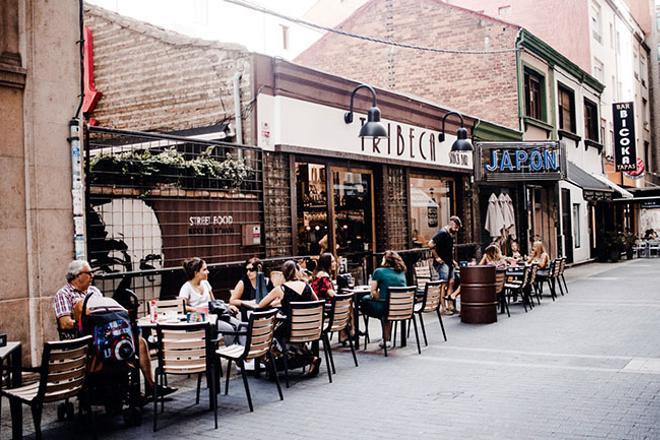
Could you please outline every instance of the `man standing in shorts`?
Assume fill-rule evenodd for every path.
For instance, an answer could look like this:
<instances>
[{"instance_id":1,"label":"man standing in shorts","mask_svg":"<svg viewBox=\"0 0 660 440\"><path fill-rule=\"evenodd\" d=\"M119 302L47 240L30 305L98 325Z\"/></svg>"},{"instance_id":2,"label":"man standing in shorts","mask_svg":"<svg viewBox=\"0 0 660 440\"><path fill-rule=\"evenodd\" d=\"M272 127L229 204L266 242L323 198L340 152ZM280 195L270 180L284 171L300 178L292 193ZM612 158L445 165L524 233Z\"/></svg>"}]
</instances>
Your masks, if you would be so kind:
<instances>
[{"instance_id":1,"label":"man standing in shorts","mask_svg":"<svg viewBox=\"0 0 660 440\"><path fill-rule=\"evenodd\" d=\"M454 288L454 277L453 252L454 240L453 235L457 233L462 226L462 222L458 216L451 216L448 223L438 231L428 243L428 247L431 248L433 257L433 266L439 275L439 279L447 282L447 289L446 298L452 295Z\"/></svg>"}]
</instances>

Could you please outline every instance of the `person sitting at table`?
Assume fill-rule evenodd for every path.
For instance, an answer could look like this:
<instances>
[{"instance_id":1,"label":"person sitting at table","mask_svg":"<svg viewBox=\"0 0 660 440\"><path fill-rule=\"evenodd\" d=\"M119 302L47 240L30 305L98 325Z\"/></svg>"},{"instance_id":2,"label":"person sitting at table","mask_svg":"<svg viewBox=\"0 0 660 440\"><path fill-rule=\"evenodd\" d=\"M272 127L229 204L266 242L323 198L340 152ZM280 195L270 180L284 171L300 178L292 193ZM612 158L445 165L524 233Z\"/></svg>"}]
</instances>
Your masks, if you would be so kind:
<instances>
[{"instance_id":1,"label":"person sitting at table","mask_svg":"<svg viewBox=\"0 0 660 440\"><path fill-rule=\"evenodd\" d=\"M317 301L318 298L310 286L305 282L299 279L299 269L297 263L292 260L287 260L282 267L282 271L285 281L281 286L276 287L264 298L258 304L259 309L267 308L279 302L281 312L286 318L276 330L275 337L281 341L285 341L288 336L290 328L291 302L300 302ZM310 365L308 372L308 376L316 376L319 370L321 359L313 354L305 344L290 345L289 352L293 351L302 361L304 365Z\"/></svg>"},{"instance_id":2,"label":"person sitting at table","mask_svg":"<svg viewBox=\"0 0 660 440\"><path fill-rule=\"evenodd\" d=\"M499 246L495 244L491 244L486 248L483 256L478 265L490 265L495 266L499 269L503 269L507 267L508 263L506 258L502 254Z\"/></svg>"},{"instance_id":3,"label":"person sitting at table","mask_svg":"<svg viewBox=\"0 0 660 440\"><path fill-rule=\"evenodd\" d=\"M272 290L274 286L265 276L262 271L263 267L262 263L258 257L253 257L246 260L244 267L246 272L231 292L231 296L229 302L232 306L241 307L245 301L258 303L262 299Z\"/></svg>"},{"instance_id":4,"label":"person sitting at table","mask_svg":"<svg viewBox=\"0 0 660 440\"><path fill-rule=\"evenodd\" d=\"M361 313L367 316L383 320L386 316L387 300L390 287L404 287L407 285L406 276L406 266L399 254L391 250L387 250L383 256L380 267L373 272L370 283L370 294L362 297L360 301ZM391 323L386 320L384 330L384 339L379 345L382 349L386 344L389 346Z\"/></svg>"},{"instance_id":5,"label":"person sitting at table","mask_svg":"<svg viewBox=\"0 0 660 440\"><path fill-rule=\"evenodd\" d=\"M319 299L323 299L329 302L336 294L334 285L333 284L331 274L336 271L336 261L334 257L331 253L325 253L320 256L317 265L315 275L310 285Z\"/></svg>"},{"instance_id":6,"label":"person sitting at table","mask_svg":"<svg viewBox=\"0 0 660 440\"><path fill-rule=\"evenodd\" d=\"M532 264L537 264L539 270L546 269L549 263L550 258L545 249L542 242L538 240L534 242L532 248L532 252L527 261L527 263Z\"/></svg>"},{"instance_id":7,"label":"person sitting at table","mask_svg":"<svg viewBox=\"0 0 660 440\"><path fill-rule=\"evenodd\" d=\"M519 249L519 244L517 240L512 240L510 245L511 249L511 255L509 259L512 265L514 259L516 263L523 259L523 257Z\"/></svg>"},{"instance_id":8,"label":"person sitting at table","mask_svg":"<svg viewBox=\"0 0 660 440\"><path fill-rule=\"evenodd\" d=\"M184 261L183 268L188 281L181 288L178 297L186 300L186 310L191 310L197 312L208 313L209 306L209 302L215 299L213 293L212 288L208 280L209 271L206 263L202 258L194 257ZM241 323L239 319L232 316L226 321L219 318L216 322L217 329L219 333L223 334L224 341L227 346L231 345L235 342L236 338L229 333L238 330ZM237 307L230 304L229 308L232 314L236 315L239 311Z\"/></svg>"},{"instance_id":9,"label":"person sitting at table","mask_svg":"<svg viewBox=\"0 0 660 440\"><path fill-rule=\"evenodd\" d=\"M66 276L67 284L56 293L53 304L59 331L64 338L74 338L80 336L81 327L79 323L82 311L82 303L87 294L103 296L99 289L92 285L94 276L89 263L84 260L74 260L68 265ZM139 366L145 379L146 396L152 395L155 386L148 347L146 341L143 337L139 337ZM175 392L177 388L159 385L158 395L165 395Z\"/></svg>"}]
</instances>

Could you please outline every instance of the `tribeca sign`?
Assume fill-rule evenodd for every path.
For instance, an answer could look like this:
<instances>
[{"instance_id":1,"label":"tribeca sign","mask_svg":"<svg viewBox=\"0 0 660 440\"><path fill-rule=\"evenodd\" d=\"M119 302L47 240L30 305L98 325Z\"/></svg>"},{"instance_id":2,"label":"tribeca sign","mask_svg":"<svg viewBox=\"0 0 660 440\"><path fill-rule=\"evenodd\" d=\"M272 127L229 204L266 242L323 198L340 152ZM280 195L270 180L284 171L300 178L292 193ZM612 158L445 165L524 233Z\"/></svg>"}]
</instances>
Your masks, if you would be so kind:
<instances>
[{"instance_id":1,"label":"tribeca sign","mask_svg":"<svg viewBox=\"0 0 660 440\"><path fill-rule=\"evenodd\" d=\"M475 144L477 155L477 179L483 181L547 180L561 180L565 174L565 164L563 150L558 141L545 141L541 142L479 142Z\"/></svg>"},{"instance_id":2,"label":"tribeca sign","mask_svg":"<svg viewBox=\"0 0 660 440\"><path fill-rule=\"evenodd\" d=\"M614 103L613 108L615 168L616 171L633 171L637 169L636 154L636 148L634 111L633 102L626 102L624 103Z\"/></svg>"}]
</instances>

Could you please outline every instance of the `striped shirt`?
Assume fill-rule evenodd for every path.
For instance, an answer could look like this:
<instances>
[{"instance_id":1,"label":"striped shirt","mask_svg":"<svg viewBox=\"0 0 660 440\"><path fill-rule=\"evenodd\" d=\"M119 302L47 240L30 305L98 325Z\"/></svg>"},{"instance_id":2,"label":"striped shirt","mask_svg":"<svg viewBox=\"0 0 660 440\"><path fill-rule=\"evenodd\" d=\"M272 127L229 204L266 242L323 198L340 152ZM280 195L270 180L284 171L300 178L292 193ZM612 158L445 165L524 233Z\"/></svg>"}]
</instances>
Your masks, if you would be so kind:
<instances>
[{"instance_id":1,"label":"striped shirt","mask_svg":"<svg viewBox=\"0 0 660 440\"><path fill-rule=\"evenodd\" d=\"M60 289L55 296L53 305L54 307L56 318L58 319L63 316L71 315L73 307L76 303L84 299L87 293L91 293L95 295L103 296L99 289L94 286L90 286L87 290L87 292L83 292L75 288L69 283Z\"/></svg>"}]
</instances>

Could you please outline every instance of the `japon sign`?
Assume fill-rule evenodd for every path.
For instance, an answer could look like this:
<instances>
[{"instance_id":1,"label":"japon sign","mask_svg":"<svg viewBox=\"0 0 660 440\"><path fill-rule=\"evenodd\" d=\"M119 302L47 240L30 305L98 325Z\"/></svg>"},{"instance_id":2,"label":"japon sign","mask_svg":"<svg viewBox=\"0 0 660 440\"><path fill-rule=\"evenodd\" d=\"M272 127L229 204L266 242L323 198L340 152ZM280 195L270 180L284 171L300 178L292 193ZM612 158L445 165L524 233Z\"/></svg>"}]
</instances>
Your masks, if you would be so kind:
<instances>
[{"instance_id":1,"label":"japon sign","mask_svg":"<svg viewBox=\"0 0 660 440\"><path fill-rule=\"evenodd\" d=\"M633 102L627 102L623 103L613 103L614 134L614 145L615 167L615 171L631 171L636 170L637 166L636 159L636 146L634 112Z\"/></svg>"},{"instance_id":2,"label":"japon sign","mask_svg":"<svg viewBox=\"0 0 660 440\"><path fill-rule=\"evenodd\" d=\"M565 153L562 144L556 141L540 141L536 142L475 142L476 154L476 179L480 181L510 181L533 180L560 180L565 177L566 171Z\"/></svg>"}]
</instances>

